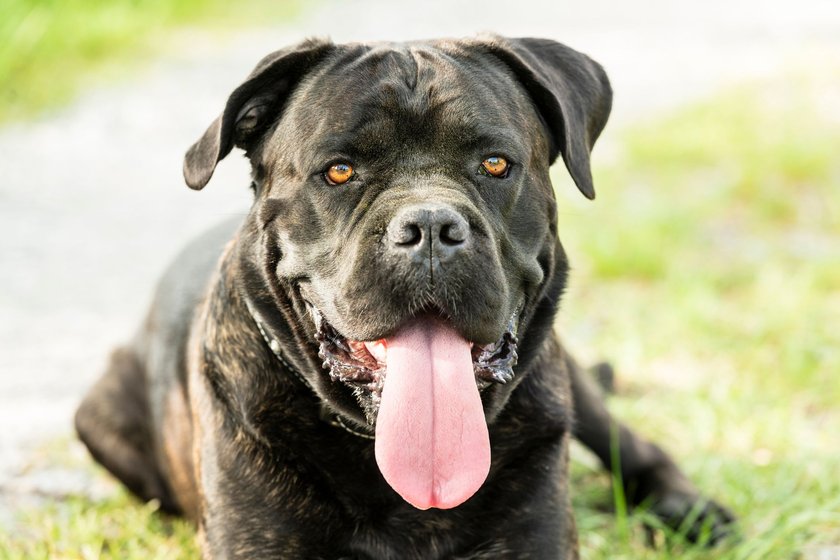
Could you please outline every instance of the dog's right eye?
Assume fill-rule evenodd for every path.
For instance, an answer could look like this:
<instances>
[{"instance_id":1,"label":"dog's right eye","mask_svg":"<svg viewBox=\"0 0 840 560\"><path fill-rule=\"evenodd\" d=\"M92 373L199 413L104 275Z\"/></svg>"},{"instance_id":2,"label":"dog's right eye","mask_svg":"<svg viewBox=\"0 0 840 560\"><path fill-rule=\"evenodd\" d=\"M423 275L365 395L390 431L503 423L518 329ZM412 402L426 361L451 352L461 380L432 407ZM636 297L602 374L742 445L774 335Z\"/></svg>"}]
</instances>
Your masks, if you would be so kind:
<instances>
[{"instance_id":1,"label":"dog's right eye","mask_svg":"<svg viewBox=\"0 0 840 560\"><path fill-rule=\"evenodd\" d=\"M485 159L482 163L479 169L480 173L497 178L506 178L510 170L510 164L505 158L497 155L493 155Z\"/></svg>"},{"instance_id":2,"label":"dog's right eye","mask_svg":"<svg viewBox=\"0 0 840 560\"><path fill-rule=\"evenodd\" d=\"M351 180L355 175L355 170L349 163L341 162L332 165L324 174L324 178L327 183L333 186L344 184Z\"/></svg>"}]
</instances>

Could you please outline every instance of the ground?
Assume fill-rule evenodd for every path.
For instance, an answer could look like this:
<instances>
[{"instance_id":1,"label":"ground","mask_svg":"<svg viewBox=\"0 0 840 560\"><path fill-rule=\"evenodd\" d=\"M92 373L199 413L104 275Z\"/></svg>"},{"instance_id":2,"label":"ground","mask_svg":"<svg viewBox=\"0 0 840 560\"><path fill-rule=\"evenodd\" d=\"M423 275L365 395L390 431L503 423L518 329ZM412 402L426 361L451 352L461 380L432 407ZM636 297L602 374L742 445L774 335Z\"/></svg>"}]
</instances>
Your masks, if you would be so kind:
<instances>
[{"instance_id":1,"label":"ground","mask_svg":"<svg viewBox=\"0 0 840 560\"><path fill-rule=\"evenodd\" d=\"M222 163L211 185L199 194L189 191L180 180L181 154L218 113L228 92L266 52L308 35L331 35L335 40L458 36L491 29L507 35L536 35L560 39L604 62L616 92L615 113L594 153L597 200L589 203L579 196L559 164L553 171L560 201L560 233L575 268L558 327L585 359L612 359L618 370L618 394L610 403L618 415L672 450L702 489L731 506L742 518L743 539L711 552L686 547L658 531L650 548L639 515L615 518L606 511L622 504L582 450L576 450L573 483L584 558L819 558L840 541L840 454L838 450L840 338L834 324L840 313L840 159L840 40L837 35L838 11L827 3L711 2L699 14L664 0L628 7L602 1L572 6L555 2L455 3L436 0L413 8L390 2L366 0L352 3L322 2L291 25L220 35L195 30L175 35L155 60L126 70L120 83L96 88L65 108L0 129L0 424L0 541L0 558L179 558L193 550L191 529L131 500L89 461L70 434L70 415L84 391L100 373L110 347L132 336L162 267L188 238L223 218L248 209L247 168L238 156Z\"/></svg>"}]
</instances>

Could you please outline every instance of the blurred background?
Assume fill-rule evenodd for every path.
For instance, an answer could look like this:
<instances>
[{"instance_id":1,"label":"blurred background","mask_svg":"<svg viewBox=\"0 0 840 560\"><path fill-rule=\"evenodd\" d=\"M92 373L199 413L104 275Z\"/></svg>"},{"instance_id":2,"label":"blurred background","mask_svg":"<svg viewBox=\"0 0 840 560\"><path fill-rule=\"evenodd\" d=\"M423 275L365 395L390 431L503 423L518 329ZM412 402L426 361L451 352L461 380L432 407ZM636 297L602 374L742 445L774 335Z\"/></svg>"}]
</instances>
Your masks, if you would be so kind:
<instances>
[{"instance_id":1,"label":"blurred background","mask_svg":"<svg viewBox=\"0 0 840 560\"><path fill-rule=\"evenodd\" d=\"M573 489L584 558L840 559L840 131L840 4L832 0L710 0L700 3L648 0L633 2L533 0L468 2L436 0L412 3L377 0L239 0L0 0L0 558L182 558L196 555L191 527L132 500L96 466L72 436L73 408L102 370L110 348L130 338L142 318L157 277L184 242L216 222L248 211L248 165L237 153L221 163L208 189L193 193L181 181L181 155L220 111L227 96L265 53L309 36L330 36L336 41L398 40L491 33L556 38L603 63L616 91L613 115L593 154L597 200L583 200L560 164L552 171L560 203L560 233L574 269L558 326L583 360L610 359L617 368L617 391L609 403L619 416L672 451L703 491L728 505L741 517L742 538L709 552L682 544L677 533L649 539L644 511L629 516L586 451L574 449Z\"/></svg>"}]
</instances>

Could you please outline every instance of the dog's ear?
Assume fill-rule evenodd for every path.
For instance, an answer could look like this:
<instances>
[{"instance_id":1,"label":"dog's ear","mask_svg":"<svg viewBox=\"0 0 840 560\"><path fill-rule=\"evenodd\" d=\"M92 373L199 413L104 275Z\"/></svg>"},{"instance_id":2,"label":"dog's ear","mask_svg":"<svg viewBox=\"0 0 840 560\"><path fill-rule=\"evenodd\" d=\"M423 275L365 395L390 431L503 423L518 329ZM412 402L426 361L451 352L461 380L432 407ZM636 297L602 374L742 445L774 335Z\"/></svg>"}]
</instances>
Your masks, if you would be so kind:
<instances>
[{"instance_id":1,"label":"dog's ear","mask_svg":"<svg viewBox=\"0 0 840 560\"><path fill-rule=\"evenodd\" d=\"M581 192L589 199L595 198L590 166L590 151L606 123L611 109L612 91L606 74L601 66L585 55L552 40L532 38L507 39L495 37L485 42L491 53L503 61L513 72L531 96L544 121L551 141L550 164L555 161L558 153L562 155L568 171Z\"/></svg>"},{"instance_id":2,"label":"dog's ear","mask_svg":"<svg viewBox=\"0 0 840 560\"><path fill-rule=\"evenodd\" d=\"M200 190L209 182L217 164L236 146L248 150L278 117L285 102L303 76L336 47L329 41L310 39L295 46L277 51L263 58L244 82L229 96L222 114L214 120L199 140L190 147L185 156L183 170L185 181L190 188Z\"/></svg>"}]
</instances>

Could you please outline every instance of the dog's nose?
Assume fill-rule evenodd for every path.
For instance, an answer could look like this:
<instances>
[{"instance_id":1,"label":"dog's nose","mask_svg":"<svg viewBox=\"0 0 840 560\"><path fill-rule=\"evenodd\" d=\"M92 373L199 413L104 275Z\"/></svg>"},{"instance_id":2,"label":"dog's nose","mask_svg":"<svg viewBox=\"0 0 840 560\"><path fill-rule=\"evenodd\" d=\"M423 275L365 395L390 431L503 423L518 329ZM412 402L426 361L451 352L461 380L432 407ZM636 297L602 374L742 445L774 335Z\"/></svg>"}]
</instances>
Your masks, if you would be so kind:
<instances>
[{"instance_id":1,"label":"dog's nose","mask_svg":"<svg viewBox=\"0 0 840 560\"><path fill-rule=\"evenodd\" d=\"M451 259L469 246L471 238L470 227L466 219L454 209L447 205L435 203L404 207L394 216L387 228L387 239L390 252L403 255L414 260L438 259L444 261Z\"/></svg>"}]
</instances>

